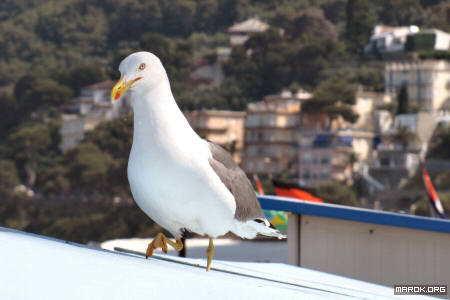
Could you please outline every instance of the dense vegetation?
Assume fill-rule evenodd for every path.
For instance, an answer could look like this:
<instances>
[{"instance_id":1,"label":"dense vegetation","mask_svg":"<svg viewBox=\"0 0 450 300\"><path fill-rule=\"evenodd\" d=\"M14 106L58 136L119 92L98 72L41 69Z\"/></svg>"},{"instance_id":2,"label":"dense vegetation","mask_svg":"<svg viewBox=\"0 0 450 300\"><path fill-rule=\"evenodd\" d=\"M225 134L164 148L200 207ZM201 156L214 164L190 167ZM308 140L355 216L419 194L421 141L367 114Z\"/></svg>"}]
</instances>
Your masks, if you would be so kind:
<instances>
[{"instance_id":1,"label":"dense vegetation","mask_svg":"<svg viewBox=\"0 0 450 300\"><path fill-rule=\"evenodd\" d=\"M383 62L362 56L362 50L369 37L374 24L403 25L413 24L450 31L449 19L450 5L447 1L388 0L322 0L318 1L296 0L177 0L173 1L151 0L2 0L0 6L0 147L0 225L13 227L79 241L95 240L153 232L152 224L131 202L126 175L126 163L131 140L131 118L125 117L103 124L90 133L80 145L63 155L59 149L60 108L83 86L118 76L117 65L123 57L136 50L149 50L158 55L168 71L177 100L184 109L207 107L243 109L247 103L268 94L302 87L314 92L314 101L306 105L312 110L321 110L353 122L357 118L349 107L353 103L356 84L370 90L382 90ZM253 36L245 45L233 49L230 60L224 65L225 79L220 86L191 86L187 79L198 58L205 58L214 63L216 46L227 46L227 26L255 15L272 25L270 30ZM333 194L339 187L325 186L323 196ZM354 205L356 199L352 195L347 201ZM26 187L14 190L20 183ZM440 150L432 150L440 156ZM441 143L447 144L444 136ZM334 202L342 201L340 196Z\"/></svg>"}]
</instances>

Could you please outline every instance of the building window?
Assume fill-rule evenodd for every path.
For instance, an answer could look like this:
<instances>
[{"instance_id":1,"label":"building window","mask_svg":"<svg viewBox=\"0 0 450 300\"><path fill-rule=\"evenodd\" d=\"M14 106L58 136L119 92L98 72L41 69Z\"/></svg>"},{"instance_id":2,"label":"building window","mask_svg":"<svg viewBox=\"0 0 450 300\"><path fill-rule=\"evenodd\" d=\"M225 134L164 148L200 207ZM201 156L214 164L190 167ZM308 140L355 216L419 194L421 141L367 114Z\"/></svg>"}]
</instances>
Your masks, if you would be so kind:
<instances>
[{"instance_id":1,"label":"building window","mask_svg":"<svg viewBox=\"0 0 450 300\"><path fill-rule=\"evenodd\" d=\"M275 126L277 124L276 119L276 115L273 115L273 114L267 119L269 120L269 124L266 124L270 126Z\"/></svg>"},{"instance_id":2,"label":"building window","mask_svg":"<svg viewBox=\"0 0 450 300\"><path fill-rule=\"evenodd\" d=\"M247 168L249 172L253 172L254 165L253 161L249 161L247 164Z\"/></svg>"},{"instance_id":3,"label":"building window","mask_svg":"<svg viewBox=\"0 0 450 300\"><path fill-rule=\"evenodd\" d=\"M311 162L311 154L309 152L305 152L304 154L303 152L303 161L302 159L303 164L310 164Z\"/></svg>"},{"instance_id":4,"label":"building window","mask_svg":"<svg viewBox=\"0 0 450 300\"><path fill-rule=\"evenodd\" d=\"M303 170L303 178L305 179L309 179L310 177L310 172L308 168L307 168Z\"/></svg>"},{"instance_id":5,"label":"building window","mask_svg":"<svg viewBox=\"0 0 450 300\"><path fill-rule=\"evenodd\" d=\"M328 164L329 162L329 158L328 154L324 154L322 157L321 162L323 164Z\"/></svg>"},{"instance_id":6,"label":"building window","mask_svg":"<svg viewBox=\"0 0 450 300\"><path fill-rule=\"evenodd\" d=\"M258 155L263 155L264 153L264 149L265 148L261 147L256 148L259 149L257 151Z\"/></svg>"},{"instance_id":7,"label":"building window","mask_svg":"<svg viewBox=\"0 0 450 300\"><path fill-rule=\"evenodd\" d=\"M247 153L247 155L252 156L254 156L256 154L255 147L249 146L246 151Z\"/></svg>"},{"instance_id":8,"label":"building window","mask_svg":"<svg viewBox=\"0 0 450 300\"><path fill-rule=\"evenodd\" d=\"M313 164L318 164L319 160L317 156L314 156L313 160Z\"/></svg>"},{"instance_id":9,"label":"building window","mask_svg":"<svg viewBox=\"0 0 450 300\"><path fill-rule=\"evenodd\" d=\"M390 166L390 164L391 164L389 159L387 158L381 158L380 161L380 165L383 166Z\"/></svg>"}]
</instances>

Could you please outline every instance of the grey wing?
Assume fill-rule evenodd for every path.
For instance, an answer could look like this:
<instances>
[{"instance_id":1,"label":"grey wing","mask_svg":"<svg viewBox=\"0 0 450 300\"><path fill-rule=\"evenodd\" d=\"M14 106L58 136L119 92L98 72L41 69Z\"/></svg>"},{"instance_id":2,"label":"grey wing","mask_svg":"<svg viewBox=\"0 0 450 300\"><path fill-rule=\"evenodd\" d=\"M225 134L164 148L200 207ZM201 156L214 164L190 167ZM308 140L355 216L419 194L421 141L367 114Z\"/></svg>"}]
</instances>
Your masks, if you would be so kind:
<instances>
[{"instance_id":1,"label":"grey wing","mask_svg":"<svg viewBox=\"0 0 450 300\"><path fill-rule=\"evenodd\" d=\"M210 165L235 198L236 204L235 219L242 221L256 219L260 219L264 220L265 218L258 200L251 184L245 173L237 164L229 153L220 146L211 142L207 142L213 157L209 159Z\"/></svg>"}]
</instances>

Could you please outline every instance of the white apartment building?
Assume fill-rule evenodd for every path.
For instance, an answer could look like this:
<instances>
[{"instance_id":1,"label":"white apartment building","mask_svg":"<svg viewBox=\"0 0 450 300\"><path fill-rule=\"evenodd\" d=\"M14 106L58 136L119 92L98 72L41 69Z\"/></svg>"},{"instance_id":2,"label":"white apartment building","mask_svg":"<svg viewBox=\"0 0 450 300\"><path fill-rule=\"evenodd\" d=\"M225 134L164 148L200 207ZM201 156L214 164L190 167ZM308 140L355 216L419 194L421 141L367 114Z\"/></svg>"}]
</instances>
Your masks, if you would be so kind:
<instances>
[{"instance_id":1,"label":"white apartment building","mask_svg":"<svg viewBox=\"0 0 450 300\"><path fill-rule=\"evenodd\" d=\"M385 92L395 97L402 85L407 86L409 101L412 104L417 104L422 111L437 111L441 110L443 104L450 99L450 63L443 60L422 60L424 61L396 62L386 64L385 69Z\"/></svg>"},{"instance_id":2,"label":"white apartment building","mask_svg":"<svg viewBox=\"0 0 450 300\"><path fill-rule=\"evenodd\" d=\"M405 44L407 39L408 35L418 32L419 28L416 26L409 26L395 27L383 25L376 25L374 28L373 33L368 43L365 47L365 54L380 54L400 52L404 51Z\"/></svg>"}]
</instances>

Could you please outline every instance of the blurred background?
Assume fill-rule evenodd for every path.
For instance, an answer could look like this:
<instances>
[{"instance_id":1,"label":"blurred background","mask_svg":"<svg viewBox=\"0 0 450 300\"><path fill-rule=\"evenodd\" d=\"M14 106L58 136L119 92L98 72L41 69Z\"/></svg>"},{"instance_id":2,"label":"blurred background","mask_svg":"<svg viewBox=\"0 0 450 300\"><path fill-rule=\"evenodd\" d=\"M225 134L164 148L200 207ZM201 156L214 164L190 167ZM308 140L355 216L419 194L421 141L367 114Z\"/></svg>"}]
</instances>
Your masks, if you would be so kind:
<instances>
[{"instance_id":1,"label":"blurred background","mask_svg":"<svg viewBox=\"0 0 450 300\"><path fill-rule=\"evenodd\" d=\"M150 51L159 56L167 70L177 102L198 134L227 148L251 179L259 193L295 196L294 190L316 202L324 202L431 216L429 201L422 179L421 158L446 211L450 206L450 2L435 0L323 0L319 1L293 0L179 0L173 1L151 0L1 0L0 8L0 225L83 243L130 237L151 237L162 229L139 210L131 197L126 174L126 167L132 140L132 104L127 97L112 105L108 95L119 75L118 64L128 54L139 50ZM280 226L285 226L285 216L272 212L265 213Z\"/></svg>"}]
</instances>

